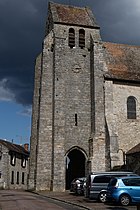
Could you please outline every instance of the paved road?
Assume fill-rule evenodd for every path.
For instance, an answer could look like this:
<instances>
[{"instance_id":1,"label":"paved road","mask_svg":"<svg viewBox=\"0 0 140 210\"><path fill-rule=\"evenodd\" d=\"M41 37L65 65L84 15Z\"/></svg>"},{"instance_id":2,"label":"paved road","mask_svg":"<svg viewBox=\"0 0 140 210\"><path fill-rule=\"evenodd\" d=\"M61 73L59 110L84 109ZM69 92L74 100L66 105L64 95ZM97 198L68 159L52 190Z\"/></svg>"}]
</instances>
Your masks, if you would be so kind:
<instances>
[{"instance_id":1,"label":"paved road","mask_svg":"<svg viewBox=\"0 0 140 210\"><path fill-rule=\"evenodd\" d=\"M41 195L38 195L23 191L5 190L0 190L0 210L77 210L81 209L75 206L71 205L70 205L66 203L53 200L45 197Z\"/></svg>"},{"instance_id":2,"label":"paved road","mask_svg":"<svg viewBox=\"0 0 140 210\"><path fill-rule=\"evenodd\" d=\"M117 205L113 204L115 203L109 204L105 204L97 202L98 201L90 200L88 199L83 196L77 196L72 193L71 193L68 191L67 191L63 193L47 192L43 191L45 192L41 192L39 193L45 196L60 200L67 202L74 203L80 206L82 206L86 208L84 209L91 210L137 210L137 207L134 205L133 205L126 207L121 206Z\"/></svg>"},{"instance_id":3,"label":"paved road","mask_svg":"<svg viewBox=\"0 0 140 210\"><path fill-rule=\"evenodd\" d=\"M24 191L14 190L0 190L0 210L77 210L81 209L90 210L137 210L137 207L133 205L128 207L118 206L117 206L113 204L105 204L95 201L84 198L84 196L76 196L68 191L63 193L47 192L44 191L37 194ZM74 205L69 205L71 204L76 204ZM86 208L82 208L82 206L84 207Z\"/></svg>"}]
</instances>

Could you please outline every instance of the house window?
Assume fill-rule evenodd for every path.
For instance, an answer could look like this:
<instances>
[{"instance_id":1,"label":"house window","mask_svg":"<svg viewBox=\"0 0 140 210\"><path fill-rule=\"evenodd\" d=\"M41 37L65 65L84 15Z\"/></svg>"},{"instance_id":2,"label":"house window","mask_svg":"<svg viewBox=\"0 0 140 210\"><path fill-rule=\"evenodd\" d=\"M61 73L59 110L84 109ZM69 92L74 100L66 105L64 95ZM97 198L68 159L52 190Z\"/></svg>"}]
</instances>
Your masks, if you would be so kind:
<instances>
[{"instance_id":1,"label":"house window","mask_svg":"<svg viewBox=\"0 0 140 210\"><path fill-rule=\"evenodd\" d=\"M19 172L17 172L17 184L19 184Z\"/></svg>"},{"instance_id":2,"label":"house window","mask_svg":"<svg viewBox=\"0 0 140 210\"><path fill-rule=\"evenodd\" d=\"M79 47L84 48L85 46L85 30L84 29L80 29L79 32Z\"/></svg>"},{"instance_id":3,"label":"house window","mask_svg":"<svg viewBox=\"0 0 140 210\"><path fill-rule=\"evenodd\" d=\"M70 28L69 31L69 45L72 49L75 45L75 32L73 28Z\"/></svg>"},{"instance_id":4,"label":"house window","mask_svg":"<svg viewBox=\"0 0 140 210\"><path fill-rule=\"evenodd\" d=\"M23 156L21 160L21 165L24 169L26 166L26 158Z\"/></svg>"},{"instance_id":5,"label":"house window","mask_svg":"<svg viewBox=\"0 0 140 210\"><path fill-rule=\"evenodd\" d=\"M14 171L12 171L11 176L11 184L14 184Z\"/></svg>"},{"instance_id":6,"label":"house window","mask_svg":"<svg viewBox=\"0 0 140 210\"><path fill-rule=\"evenodd\" d=\"M130 95L127 99L127 119L136 119L136 101L135 97L131 96Z\"/></svg>"},{"instance_id":7,"label":"house window","mask_svg":"<svg viewBox=\"0 0 140 210\"><path fill-rule=\"evenodd\" d=\"M25 175L23 171L22 174L22 184L24 184Z\"/></svg>"},{"instance_id":8,"label":"house window","mask_svg":"<svg viewBox=\"0 0 140 210\"><path fill-rule=\"evenodd\" d=\"M11 165L14 166L15 166L16 162L16 154L15 153L11 153Z\"/></svg>"},{"instance_id":9,"label":"house window","mask_svg":"<svg viewBox=\"0 0 140 210\"><path fill-rule=\"evenodd\" d=\"M1 177L1 170L0 172L0 179Z\"/></svg>"}]
</instances>

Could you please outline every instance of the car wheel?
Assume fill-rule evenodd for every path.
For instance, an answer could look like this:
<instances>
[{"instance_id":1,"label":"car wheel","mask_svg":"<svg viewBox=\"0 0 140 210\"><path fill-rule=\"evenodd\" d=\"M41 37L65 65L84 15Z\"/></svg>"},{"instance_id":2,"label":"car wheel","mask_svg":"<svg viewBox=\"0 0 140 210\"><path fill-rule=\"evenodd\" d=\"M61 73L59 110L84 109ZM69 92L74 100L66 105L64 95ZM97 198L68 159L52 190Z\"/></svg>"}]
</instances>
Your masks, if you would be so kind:
<instances>
[{"instance_id":1,"label":"car wheel","mask_svg":"<svg viewBox=\"0 0 140 210\"><path fill-rule=\"evenodd\" d=\"M126 206L128 206L130 204L131 200L130 196L126 194L122 195L121 194L120 201L121 205Z\"/></svg>"},{"instance_id":2,"label":"car wheel","mask_svg":"<svg viewBox=\"0 0 140 210\"><path fill-rule=\"evenodd\" d=\"M103 203L105 203L107 199L107 197L106 192L101 192L99 195L99 201Z\"/></svg>"}]
</instances>

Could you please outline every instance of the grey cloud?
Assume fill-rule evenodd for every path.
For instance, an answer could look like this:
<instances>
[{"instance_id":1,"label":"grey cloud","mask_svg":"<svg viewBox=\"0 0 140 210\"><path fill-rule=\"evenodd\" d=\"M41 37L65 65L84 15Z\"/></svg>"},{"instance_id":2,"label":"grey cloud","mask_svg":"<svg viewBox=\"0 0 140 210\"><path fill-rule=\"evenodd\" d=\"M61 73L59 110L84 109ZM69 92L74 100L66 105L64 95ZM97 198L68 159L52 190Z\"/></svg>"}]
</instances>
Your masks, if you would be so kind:
<instances>
[{"instance_id":1,"label":"grey cloud","mask_svg":"<svg viewBox=\"0 0 140 210\"><path fill-rule=\"evenodd\" d=\"M36 1L18 0L9 1L3 0L5 1L0 1L0 23L1 27L0 40L0 80L7 77L6 87L14 93L17 103L26 104L31 104L32 102L33 87L34 65L34 61L37 54L41 51L42 41L44 35L45 15L46 10L43 5L46 5L45 0L40 3Z\"/></svg>"},{"instance_id":2,"label":"grey cloud","mask_svg":"<svg viewBox=\"0 0 140 210\"><path fill-rule=\"evenodd\" d=\"M33 87L34 71L34 63L36 56L41 52L43 38L44 36L47 13L48 0L11 0L13 1L5 0L0 0L0 23L1 27L0 40L0 81L6 78L6 81L4 89L9 90L15 97L16 102L24 105L24 106L32 104ZM140 45L139 18L140 20L140 5L139 0L105 0L76 0L57 0L54 2L69 4L77 6L89 6L93 11L99 25L100 25L102 38L105 41L109 41L121 43L134 44Z\"/></svg>"},{"instance_id":3,"label":"grey cloud","mask_svg":"<svg viewBox=\"0 0 140 210\"><path fill-rule=\"evenodd\" d=\"M30 106L25 106L22 111L18 112L19 115L27 116L31 116L32 112L32 107Z\"/></svg>"}]
</instances>

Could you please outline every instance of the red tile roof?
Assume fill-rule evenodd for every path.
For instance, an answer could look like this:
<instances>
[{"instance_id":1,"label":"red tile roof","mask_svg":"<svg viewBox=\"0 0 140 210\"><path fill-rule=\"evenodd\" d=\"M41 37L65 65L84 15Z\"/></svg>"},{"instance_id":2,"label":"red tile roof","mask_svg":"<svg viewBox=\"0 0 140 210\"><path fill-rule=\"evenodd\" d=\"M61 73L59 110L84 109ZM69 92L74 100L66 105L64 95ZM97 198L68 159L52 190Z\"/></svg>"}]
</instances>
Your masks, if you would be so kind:
<instances>
[{"instance_id":1,"label":"red tile roof","mask_svg":"<svg viewBox=\"0 0 140 210\"><path fill-rule=\"evenodd\" d=\"M53 22L56 23L62 23L74 25L77 25L89 27L100 27L97 24L92 12L89 8L85 7L85 8L78 7L66 5L54 3L50 2L52 3L49 3L50 6L53 19Z\"/></svg>"},{"instance_id":2,"label":"red tile roof","mask_svg":"<svg viewBox=\"0 0 140 210\"><path fill-rule=\"evenodd\" d=\"M108 68L108 72L105 73L105 77L108 78L126 80L136 81L140 82L140 46L133 46L122 44L108 43L104 42L103 44L105 48L105 52L104 54L106 62Z\"/></svg>"}]
</instances>

